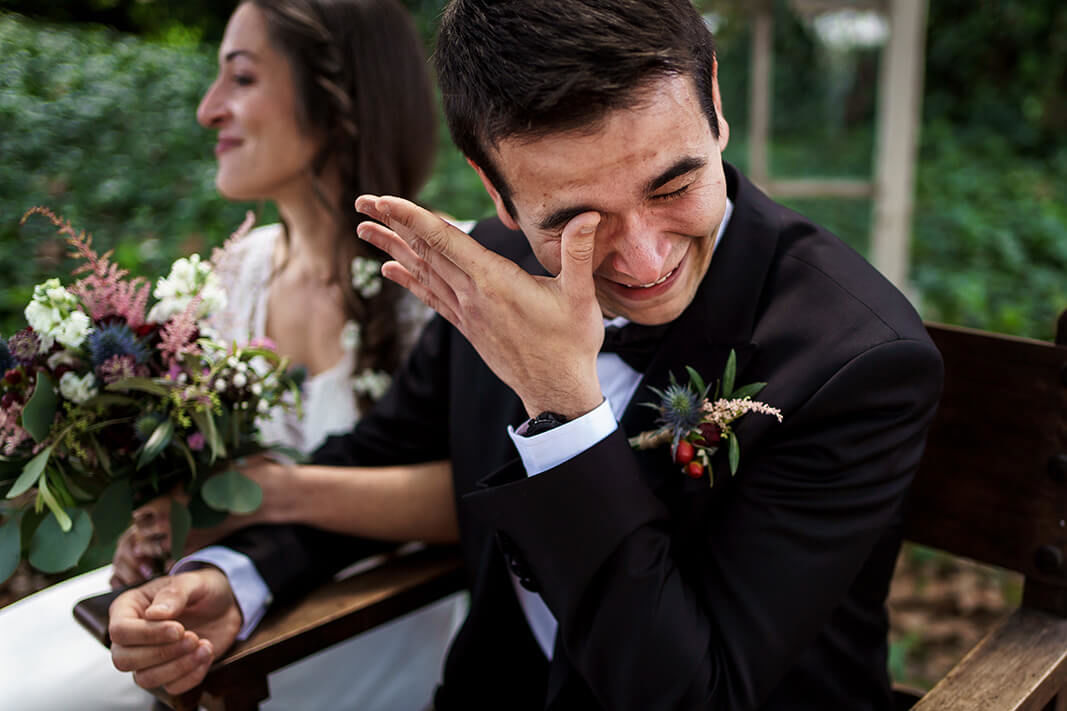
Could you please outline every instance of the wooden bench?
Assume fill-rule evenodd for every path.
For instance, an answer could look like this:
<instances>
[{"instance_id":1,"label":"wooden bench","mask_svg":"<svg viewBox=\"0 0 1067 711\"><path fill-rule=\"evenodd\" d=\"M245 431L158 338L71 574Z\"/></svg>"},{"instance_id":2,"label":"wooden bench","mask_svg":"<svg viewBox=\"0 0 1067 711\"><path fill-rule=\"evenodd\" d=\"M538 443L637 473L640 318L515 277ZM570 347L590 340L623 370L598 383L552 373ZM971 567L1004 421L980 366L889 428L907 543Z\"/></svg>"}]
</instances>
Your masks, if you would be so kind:
<instances>
[{"instance_id":1,"label":"wooden bench","mask_svg":"<svg viewBox=\"0 0 1067 711\"><path fill-rule=\"evenodd\" d=\"M945 389L909 499L905 528L906 539L953 554L1021 573L1025 577L1022 604L983 638L935 687L919 699L902 700L901 709L925 710L1067 711L1067 531L1067 346L1067 311L1060 319L1056 344L928 323L928 328L946 363Z\"/></svg>"},{"instance_id":2,"label":"wooden bench","mask_svg":"<svg viewBox=\"0 0 1067 711\"><path fill-rule=\"evenodd\" d=\"M927 326L946 363L945 390L908 503L905 537L914 542L1024 574L1023 604L993 630L922 699L898 691L899 708L920 711L1067 711L1067 490L1067 346L935 324ZM266 674L344 639L459 589L464 579L456 550L434 548L394 559L379 568L321 588L293 608L272 613L250 639L238 645L211 669L201 689L176 699L160 695L173 709L193 709L197 699L212 710L245 711L269 696ZM1056 342L1067 345L1067 311Z\"/></svg>"}]
</instances>

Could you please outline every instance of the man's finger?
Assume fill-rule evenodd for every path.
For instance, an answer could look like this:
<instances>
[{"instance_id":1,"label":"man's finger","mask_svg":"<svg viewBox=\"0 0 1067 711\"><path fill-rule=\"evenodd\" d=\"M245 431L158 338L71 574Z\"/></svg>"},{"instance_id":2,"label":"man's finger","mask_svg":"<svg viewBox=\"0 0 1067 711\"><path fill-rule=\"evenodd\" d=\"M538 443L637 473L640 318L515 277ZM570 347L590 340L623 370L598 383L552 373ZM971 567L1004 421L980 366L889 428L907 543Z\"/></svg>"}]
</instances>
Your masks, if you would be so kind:
<instances>
[{"instance_id":1,"label":"man's finger","mask_svg":"<svg viewBox=\"0 0 1067 711\"><path fill-rule=\"evenodd\" d=\"M150 689L163 686L171 693L181 693L194 687L202 681L209 667L213 655L210 643L202 639L194 650L175 659L152 667L139 670L134 673L134 681L143 688Z\"/></svg>"},{"instance_id":2,"label":"man's finger","mask_svg":"<svg viewBox=\"0 0 1067 711\"><path fill-rule=\"evenodd\" d=\"M575 217L564 228L561 239L561 265L560 278L564 289L571 297L586 297L594 292L593 274L594 270L595 236L601 217L598 212L586 212Z\"/></svg>"},{"instance_id":3,"label":"man's finger","mask_svg":"<svg viewBox=\"0 0 1067 711\"><path fill-rule=\"evenodd\" d=\"M134 646L113 643L112 650L112 661L115 667L121 671L137 671L158 666L162 664L174 661L195 651L198 645L198 638L192 631L186 631L178 641L165 644L154 644Z\"/></svg>"},{"instance_id":4,"label":"man's finger","mask_svg":"<svg viewBox=\"0 0 1067 711\"><path fill-rule=\"evenodd\" d=\"M402 265L394 261L383 263L382 275L408 290L428 307L439 314L459 329L460 325L457 309L429 289L416 278ZM449 302L455 303L454 293Z\"/></svg>"},{"instance_id":5,"label":"man's finger","mask_svg":"<svg viewBox=\"0 0 1067 711\"><path fill-rule=\"evenodd\" d=\"M182 624L174 620L158 621L150 621L142 619L123 617L117 617L112 613L109 625L109 635L115 645L132 647L137 646L173 643L180 640L185 630Z\"/></svg>"},{"instance_id":6,"label":"man's finger","mask_svg":"<svg viewBox=\"0 0 1067 711\"><path fill-rule=\"evenodd\" d=\"M414 251L409 244L392 230L375 223L365 222L359 226L357 232L360 237L386 252L417 281L425 286L427 290L435 295L435 299L453 309L456 305L455 292L457 288L463 289L469 286L470 278L456 266L442 256L429 253L425 259ZM404 280L392 279L406 288L410 288Z\"/></svg>"},{"instance_id":7,"label":"man's finger","mask_svg":"<svg viewBox=\"0 0 1067 711\"><path fill-rule=\"evenodd\" d=\"M483 247L467 234L427 210L401 198L390 196L375 196L363 195L356 200L356 209L380 221L389 227L418 252L413 240L418 239L425 243L430 252L442 255L476 281L501 258ZM432 255L426 255L427 260L433 264Z\"/></svg>"}]
</instances>

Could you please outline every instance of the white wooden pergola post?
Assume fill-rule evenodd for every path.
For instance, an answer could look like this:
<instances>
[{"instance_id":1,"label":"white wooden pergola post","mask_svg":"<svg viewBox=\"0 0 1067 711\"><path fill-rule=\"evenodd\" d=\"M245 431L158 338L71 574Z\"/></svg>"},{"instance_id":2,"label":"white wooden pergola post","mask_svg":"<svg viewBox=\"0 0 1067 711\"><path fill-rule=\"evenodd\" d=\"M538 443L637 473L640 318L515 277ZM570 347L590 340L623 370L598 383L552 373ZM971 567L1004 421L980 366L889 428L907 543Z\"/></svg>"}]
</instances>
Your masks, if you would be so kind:
<instances>
[{"instance_id":1,"label":"white wooden pergola post","mask_svg":"<svg viewBox=\"0 0 1067 711\"><path fill-rule=\"evenodd\" d=\"M847 8L879 10L887 14L890 27L889 39L882 56L878 96L878 118L873 180L819 178L781 179L770 175L768 150L772 115L773 55L773 10L770 0L761 0L752 7L753 24L749 105L749 177L774 197L810 197L874 198L870 254L872 263L902 290L909 294L908 273L916 162L920 123L928 0L792 0L793 5L805 13L815 13Z\"/></svg>"},{"instance_id":2,"label":"white wooden pergola post","mask_svg":"<svg viewBox=\"0 0 1067 711\"><path fill-rule=\"evenodd\" d=\"M877 143L875 157L875 194L871 243L871 261L896 285L907 293L909 286L908 281L911 227L915 187L915 164L917 159L922 97L927 9L927 0L893 0L889 5L890 34L880 70Z\"/></svg>"}]
</instances>

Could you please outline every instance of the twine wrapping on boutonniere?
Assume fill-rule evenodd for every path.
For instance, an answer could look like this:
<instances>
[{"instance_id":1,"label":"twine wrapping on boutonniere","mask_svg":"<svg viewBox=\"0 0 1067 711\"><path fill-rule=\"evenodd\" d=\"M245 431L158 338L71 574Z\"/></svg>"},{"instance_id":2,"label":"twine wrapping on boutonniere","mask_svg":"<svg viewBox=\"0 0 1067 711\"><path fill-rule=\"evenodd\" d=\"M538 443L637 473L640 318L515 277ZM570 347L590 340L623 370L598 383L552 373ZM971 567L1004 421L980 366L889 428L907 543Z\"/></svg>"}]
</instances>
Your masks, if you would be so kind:
<instances>
[{"instance_id":1,"label":"twine wrapping on boutonniere","mask_svg":"<svg viewBox=\"0 0 1067 711\"><path fill-rule=\"evenodd\" d=\"M697 479L707 470L710 486L715 484L710 458L725 444L728 448L728 458L731 475L735 474L739 464L740 449L736 434L732 430L731 423L749 412L771 415L782 421L782 415L779 409L751 398L765 387L766 383L758 382L735 388L736 355L731 349L721 380L716 382L714 395L708 399L710 389L696 370L686 365L689 381L685 384L679 384L671 372L669 386L665 390L649 387L658 396L658 402L640 403L659 412L657 429L642 432L628 440L633 449L649 449L670 443L672 458L686 475Z\"/></svg>"}]
</instances>

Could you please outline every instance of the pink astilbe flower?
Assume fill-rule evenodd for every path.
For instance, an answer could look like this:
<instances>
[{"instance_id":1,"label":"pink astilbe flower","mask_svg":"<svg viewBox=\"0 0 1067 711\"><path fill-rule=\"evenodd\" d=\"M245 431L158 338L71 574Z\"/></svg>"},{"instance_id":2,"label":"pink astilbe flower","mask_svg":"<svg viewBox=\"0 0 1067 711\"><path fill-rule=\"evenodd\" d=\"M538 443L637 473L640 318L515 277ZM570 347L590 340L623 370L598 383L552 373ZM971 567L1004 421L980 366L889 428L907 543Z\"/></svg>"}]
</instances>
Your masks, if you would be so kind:
<instances>
[{"instance_id":1,"label":"pink astilbe flower","mask_svg":"<svg viewBox=\"0 0 1067 711\"><path fill-rule=\"evenodd\" d=\"M22 407L21 405L0 409L0 449L6 457L13 455L20 446L30 438L29 433L19 425Z\"/></svg>"},{"instance_id":2,"label":"pink astilbe flower","mask_svg":"<svg viewBox=\"0 0 1067 711\"><path fill-rule=\"evenodd\" d=\"M198 331L196 316L197 311L201 302L201 298L198 294L192 299L184 310L170 319L160 332L160 341L159 350L168 364L172 366L178 363L180 357L184 354L199 355L202 351L195 342Z\"/></svg>"},{"instance_id":3,"label":"pink astilbe flower","mask_svg":"<svg viewBox=\"0 0 1067 711\"><path fill-rule=\"evenodd\" d=\"M234 243L239 241L250 232L255 223L256 219L255 214L251 211L247 211L244 219L238 227L222 245L214 249L210 261L214 269L219 267L233 247Z\"/></svg>"},{"instance_id":4,"label":"pink astilbe flower","mask_svg":"<svg viewBox=\"0 0 1067 711\"><path fill-rule=\"evenodd\" d=\"M115 315L123 318L132 329L136 329L144 323L146 307L151 285L144 277L123 281L129 272L111 261L112 249L100 256L92 248L92 236L85 232L77 233L68 221L63 220L45 207L37 206L27 211L21 219L20 224L25 222L32 214L40 214L50 219L73 249L69 256L85 262L73 271L75 275L88 272L88 275L76 282L69 290L83 302L93 322L108 316Z\"/></svg>"}]
</instances>

